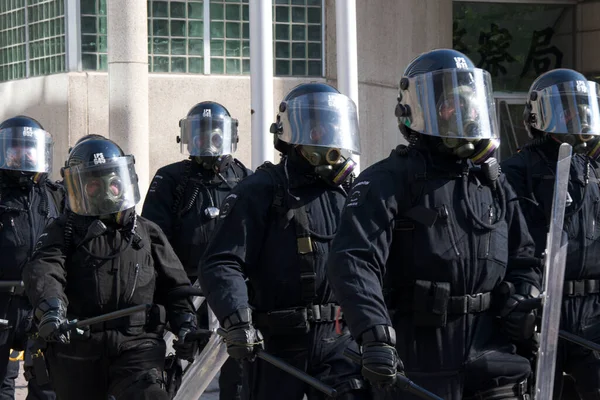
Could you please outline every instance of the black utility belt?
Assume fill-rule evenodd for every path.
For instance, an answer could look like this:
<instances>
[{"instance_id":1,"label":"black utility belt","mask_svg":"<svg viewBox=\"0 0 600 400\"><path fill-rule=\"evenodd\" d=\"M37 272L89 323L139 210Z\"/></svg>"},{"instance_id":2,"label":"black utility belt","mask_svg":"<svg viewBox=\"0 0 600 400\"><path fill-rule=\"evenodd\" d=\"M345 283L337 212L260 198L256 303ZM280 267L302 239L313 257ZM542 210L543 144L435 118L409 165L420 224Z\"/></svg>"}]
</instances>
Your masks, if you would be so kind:
<instances>
[{"instance_id":1,"label":"black utility belt","mask_svg":"<svg viewBox=\"0 0 600 400\"><path fill-rule=\"evenodd\" d=\"M488 311L492 306L492 301L493 297L491 292L463 295L465 296L450 296L450 283L446 282L437 282L417 280L412 287L402 291L400 295L388 300L388 308L398 314L413 314L414 325L422 327L446 327L447 315L456 315L475 314Z\"/></svg>"},{"instance_id":2,"label":"black utility belt","mask_svg":"<svg viewBox=\"0 0 600 400\"><path fill-rule=\"evenodd\" d=\"M91 325L90 326L90 332L94 333L114 330L118 330L130 334L140 334L146 332L159 333L163 331L166 323L166 311L164 307L159 305L153 305L148 312L142 311L122 317Z\"/></svg>"},{"instance_id":3,"label":"black utility belt","mask_svg":"<svg viewBox=\"0 0 600 400\"><path fill-rule=\"evenodd\" d=\"M595 280L569 280L564 282L563 293L564 296L572 297L581 296L600 293L600 280Z\"/></svg>"},{"instance_id":4,"label":"black utility belt","mask_svg":"<svg viewBox=\"0 0 600 400\"><path fill-rule=\"evenodd\" d=\"M264 312L253 312L253 321L257 327L267 329L272 335L287 335L307 333L310 331L310 323L317 323L332 322L338 319L342 319L342 314L340 306L334 303L327 303L329 304L314 305L307 307L300 307Z\"/></svg>"}]
</instances>

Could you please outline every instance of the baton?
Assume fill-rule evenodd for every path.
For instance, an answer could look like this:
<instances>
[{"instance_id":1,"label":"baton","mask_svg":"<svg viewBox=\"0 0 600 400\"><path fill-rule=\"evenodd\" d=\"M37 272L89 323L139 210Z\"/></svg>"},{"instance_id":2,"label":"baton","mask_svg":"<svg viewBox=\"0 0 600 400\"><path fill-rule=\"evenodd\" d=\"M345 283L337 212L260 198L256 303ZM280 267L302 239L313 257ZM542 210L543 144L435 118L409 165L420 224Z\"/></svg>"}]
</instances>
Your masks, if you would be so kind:
<instances>
[{"instance_id":1,"label":"baton","mask_svg":"<svg viewBox=\"0 0 600 400\"><path fill-rule=\"evenodd\" d=\"M76 319L67 322L60 328L64 332L74 330L78 328L81 328L104 322L133 314L138 312L145 311L152 306L148 304L139 305L123 309L112 312L98 316L86 319L80 321Z\"/></svg>"},{"instance_id":2,"label":"baton","mask_svg":"<svg viewBox=\"0 0 600 400\"><path fill-rule=\"evenodd\" d=\"M256 352L256 356L266 362L286 372L305 383L309 385L330 397L334 398L338 395L336 389L311 376L305 372L295 367L283 360L264 351L263 349L259 348ZM184 342L188 340L197 340L202 338L206 335L214 332L204 329L198 329L193 332L188 333L184 338ZM220 336L224 336L225 331L221 328L216 331Z\"/></svg>"},{"instance_id":3,"label":"baton","mask_svg":"<svg viewBox=\"0 0 600 400\"><path fill-rule=\"evenodd\" d=\"M398 373L396 375L396 386L403 391L406 391L422 399L433 400L443 400L442 398L430 392L424 388L418 385L402 374ZM362 365L361 355L357 352L349 348L345 348L344 355L356 364Z\"/></svg>"},{"instance_id":4,"label":"baton","mask_svg":"<svg viewBox=\"0 0 600 400\"><path fill-rule=\"evenodd\" d=\"M559 337L568 341L576 344L586 348L590 350L600 352L600 344L595 343L571 333L560 329L559 333Z\"/></svg>"},{"instance_id":5,"label":"baton","mask_svg":"<svg viewBox=\"0 0 600 400\"><path fill-rule=\"evenodd\" d=\"M23 287L24 285L25 284L21 281L0 281L0 288L20 287Z\"/></svg>"}]
</instances>

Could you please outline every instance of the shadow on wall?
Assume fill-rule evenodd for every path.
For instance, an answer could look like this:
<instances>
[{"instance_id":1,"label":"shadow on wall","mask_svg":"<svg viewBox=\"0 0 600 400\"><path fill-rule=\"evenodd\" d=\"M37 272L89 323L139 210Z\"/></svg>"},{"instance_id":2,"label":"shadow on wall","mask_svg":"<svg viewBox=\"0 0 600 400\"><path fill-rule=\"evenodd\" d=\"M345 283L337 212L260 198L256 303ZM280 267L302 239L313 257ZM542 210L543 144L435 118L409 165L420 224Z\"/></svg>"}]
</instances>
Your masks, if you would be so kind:
<instances>
[{"instance_id":1,"label":"shadow on wall","mask_svg":"<svg viewBox=\"0 0 600 400\"><path fill-rule=\"evenodd\" d=\"M68 80L66 74L31 78L0 83L0 98L2 102L0 109L0 121L19 115L24 115L35 119L40 122L44 129L52 134L54 141L53 168L50 178L54 180L60 179L60 169L64 164L69 147L68 120Z\"/></svg>"}]
</instances>

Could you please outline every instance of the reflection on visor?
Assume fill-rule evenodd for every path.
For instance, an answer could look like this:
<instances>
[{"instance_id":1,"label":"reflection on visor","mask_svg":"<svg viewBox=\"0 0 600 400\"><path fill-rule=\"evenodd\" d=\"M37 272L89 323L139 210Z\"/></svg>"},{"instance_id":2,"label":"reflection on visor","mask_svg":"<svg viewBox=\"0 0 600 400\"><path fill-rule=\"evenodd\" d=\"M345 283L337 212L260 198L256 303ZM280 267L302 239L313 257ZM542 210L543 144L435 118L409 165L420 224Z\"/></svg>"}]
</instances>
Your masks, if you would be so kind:
<instances>
[{"instance_id":1,"label":"reflection on visor","mask_svg":"<svg viewBox=\"0 0 600 400\"><path fill-rule=\"evenodd\" d=\"M228 154L232 154L237 149L237 121L229 117L221 117L217 118L201 117L196 116L181 120L181 153L193 156L218 156Z\"/></svg>"},{"instance_id":2,"label":"reflection on visor","mask_svg":"<svg viewBox=\"0 0 600 400\"><path fill-rule=\"evenodd\" d=\"M11 147L7 149L6 156L6 164L8 167L16 169L24 167L28 169L34 168L36 165L37 156L37 152L36 148Z\"/></svg>"},{"instance_id":3,"label":"reflection on visor","mask_svg":"<svg viewBox=\"0 0 600 400\"><path fill-rule=\"evenodd\" d=\"M118 177L113 177L109 179L108 188L105 192L105 183L103 179L99 178L91 178L85 186L85 190L87 197L94 198L105 195L115 198L121 197L123 190L123 185L121 181Z\"/></svg>"}]
</instances>

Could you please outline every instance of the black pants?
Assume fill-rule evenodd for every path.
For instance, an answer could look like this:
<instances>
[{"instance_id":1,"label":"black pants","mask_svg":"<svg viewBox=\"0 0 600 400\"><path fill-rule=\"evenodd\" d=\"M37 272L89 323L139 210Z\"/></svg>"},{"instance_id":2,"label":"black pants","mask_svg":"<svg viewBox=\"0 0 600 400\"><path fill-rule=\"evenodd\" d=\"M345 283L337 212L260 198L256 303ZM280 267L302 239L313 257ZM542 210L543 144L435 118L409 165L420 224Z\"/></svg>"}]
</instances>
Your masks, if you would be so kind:
<instances>
[{"instance_id":1,"label":"black pants","mask_svg":"<svg viewBox=\"0 0 600 400\"><path fill-rule=\"evenodd\" d=\"M554 399L566 399L567 391L563 390L564 382L563 371L573 379L577 392L582 400L600 400L600 355L592 351L575 344L559 339L555 379ZM593 342L600 343L600 293L579 297L568 297L564 299L561 312L561 328ZM575 397L571 390L570 398Z\"/></svg>"},{"instance_id":2,"label":"black pants","mask_svg":"<svg viewBox=\"0 0 600 400\"><path fill-rule=\"evenodd\" d=\"M333 322L324 323L314 324L310 333L303 335L270 337L265 329L265 351L284 360L312 376L333 387L338 391L338 399L351 400L370 399L370 393L362 387L361 367L353 363L342 354L348 346L357 351L357 346L345 328L343 335L337 335ZM306 395L309 400L325 400L326 396L289 374L257 358L254 362L244 362L244 382L242 392L242 399L263 400L277 399L300 400Z\"/></svg>"},{"instance_id":3,"label":"black pants","mask_svg":"<svg viewBox=\"0 0 600 400\"><path fill-rule=\"evenodd\" d=\"M444 328L415 327L412 317L396 315L393 322L396 332L398 353L404 364L406 375L417 384L446 400L456 400L465 399L499 387L511 387L527 379L532 371L527 359L516 354L516 349L508 340L497 320L492 315L469 315L448 320L447 324ZM417 397L396 391L389 393L379 393L377 398L416 400ZM517 397L495 397L496 399Z\"/></svg>"},{"instance_id":4,"label":"black pants","mask_svg":"<svg viewBox=\"0 0 600 400\"><path fill-rule=\"evenodd\" d=\"M9 362L11 349L19 350L25 350L27 342L27 336L32 328L32 318L31 307L26 297L22 296L13 296L6 294L0 294L0 307L2 318L8 320L10 324L8 329L0 330L0 378L3 383L0 392L0 399L14 399L15 385L14 380L18 377L19 367L19 362ZM34 377L28 381L28 391L27 400L55 400L56 396L53 391L51 385L38 385Z\"/></svg>"},{"instance_id":5,"label":"black pants","mask_svg":"<svg viewBox=\"0 0 600 400\"><path fill-rule=\"evenodd\" d=\"M91 340L72 340L70 344L50 343L46 351L46 359L52 384L60 400L105 400L111 396L118 400L168 400L168 395L162 387L162 373L164 364L166 347L163 339L143 338L130 340L122 344L116 350L109 340L96 339L99 334L94 334Z\"/></svg>"}]
</instances>

